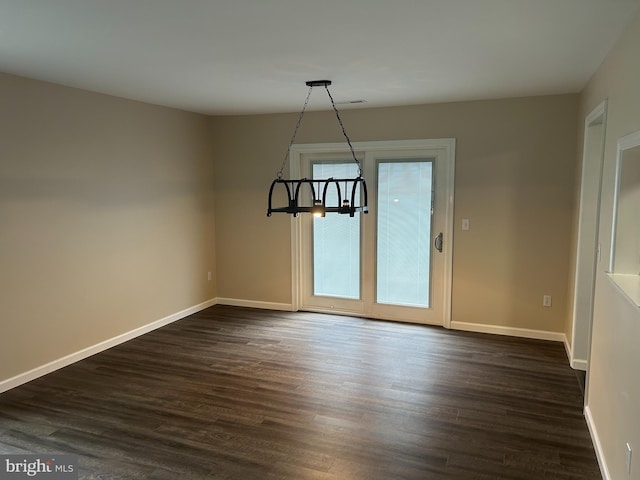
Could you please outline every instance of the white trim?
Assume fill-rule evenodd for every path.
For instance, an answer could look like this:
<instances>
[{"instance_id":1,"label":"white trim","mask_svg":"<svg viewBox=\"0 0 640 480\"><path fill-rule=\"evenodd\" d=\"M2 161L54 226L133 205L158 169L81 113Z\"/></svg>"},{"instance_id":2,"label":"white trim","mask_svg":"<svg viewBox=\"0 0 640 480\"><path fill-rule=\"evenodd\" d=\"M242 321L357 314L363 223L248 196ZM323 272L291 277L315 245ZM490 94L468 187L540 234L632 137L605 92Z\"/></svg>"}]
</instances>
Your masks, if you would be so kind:
<instances>
[{"instance_id":1,"label":"white trim","mask_svg":"<svg viewBox=\"0 0 640 480\"><path fill-rule=\"evenodd\" d=\"M618 140L618 146L621 151L627 150L636 147L640 145L640 130L633 132L628 134Z\"/></svg>"},{"instance_id":2,"label":"white trim","mask_svg":"<svg viewBox=\"0 0 640 480\"><path fill-rule=\"evenodd\" d=\"M403 150L430 149L446 148L455 144L455 138L446 138L421 139L405 140L373 141L351 142L355 151L375 150L378 152ZM292 156L298 156L302 153L342 153L349 152L348 148L344 142L337 143L295 144L291 146L290 155L290 159L293 160ZM299 174L299 162L291 161L290 170L292 176Z\"/></svg>"},{"instance_id":3,"label":"white trim","mask_svg":"<svg viewBox=\"0 0 640 480\"><path fill-rule=\"evenodd\" d=\"M624 151L635 147L640 146L640 129L619 139L617 143L616 160L616 170L614 187L613 210L614 215L612 224L611 239L611 245L609 263L609 272L615 273L615 262L616 232L618 216L618 210L620 183L620 178Z\"/></svg>"},{"instance_id":4,"label":"white trim","mask_svg":"<svg viewBox=\"0 0 640 480\"><path fill-rule=\"evenodd\" d=\"M289 306L292 311L296 311L300 309L301 303L301 291L299 279L302 278L301 267L302 263L298 254L298 246L300 241L301 229L299 218L291 217L291 284L291 305ZM300 178L297 175L296 178Z\"/></svg>"},{"instance_id":5,"label":"white trim","mask_svg":"<svg viewBox=\"0 0 640 480\"><path fill-rule=\"evenodd\" d=\"M640 276L636 274L618 274L607 272L605 272L605 275L629 303L635 308L640 308Z\"/></svg>"},{"instance_id":6,"label":"white trim","mask_svg":"<svg viewBox=\"0 0 640 480\"><path fill-rule=\"evenodd\" d=\"M0 393L4 392L50 373L113 347L137 337L162 327L212 306L216 304L215 299L211 299L204 302L180 311L163 318L104 341L43 365L0 382Z\"/></svg>"},{"instance_id":7,"label":"white trim","mask_svg":"<svg viewBox=\"0 0 640 480\"><path fill-rule=\"evenodd\" d=\"M446 328L451 328L452 308L453 237L454 233L454 201L456 138L437 138L427 139L352 142L353 151L366 152L372 151L376 153L388 151L394 151L428 149L442 149L446 151L447 157L447 183L446 187L449 194L445 208L444 223L445 244L443 249L447 255L444 264L445 288L443 294L443 321L442 325ZM301 288L302 269L300 240L301 236L301 223L298 218L291 217L291 221L292 301L291 309L295 311L300 310L302 301ZM295 144L291 146L289 157L290 162L289 169L291 178L300 178L300 158L302 154L333 153L343 153L347 152L345 143L317 143L315 144Z\"/></svg>"},{"instance_id":8,"label":"white trim","mask_svg":"<svg viewBox=\"0 0 640 480\"><path fill-rule=\"evenodd\" d=\"M605 124L606 122L607 104L608 100L606 99L601 102L589 113L585 119L585 123L584 124L585 128L599 120L599 117L602 117L602 123Z\"/></svg>"},{"instance_id":9,"label":"white trim","mask_svg":"<svg viewBox=\"0 0 640 480\"><path fill-rule=\"evenodd\" d=\"M571 365L573 354L571 345L569 344L567 336L565 335L564 341L563 341L566 353L570 363ZM570 366L572 366L573 369L573 365Z\"/></svg>"},{"instance_id":10,"label":"white trim","mask_svg":"<svg viewBox=\"0 0 640 480\"><path fill-rule=\"evenodd\" d=\"M604 480L613 480L609 472L606 462L604 452L601 445L597 431L589 406L587 405L584 409L584 413L586 421L590 434L602 476Z\"/></svg>"},{"instance_id":11,"label":"white trim","mask_svg":"<svg viewBox=\"0 0 640 480\"><path fill-rule=\"evenodd\" d=\"M452 329L475 332L494 334L517 337L544 340L557 341L566 343L566 337L564 333L510 327L454 321L450 323Z\"/></svg>"},{"instance_id":12,"label":"white trim","mask_svg":"<svg viewBox=\"0 0 640 480\"><path fill-rule=\"evenodd\" d=\"M294 311L293 304L270 302L259 301L240 299L228 298L216 297L216 304L222 305L243 307L260 309L271 310L290 311Z\"/></svg>"},{"instance_id":13,"label":"white trim","mask_svg":"<svg viewBox=\"0 0 640 480\"><path fill-rule=\"evenodd\" d=\"M453 321L451 324L451 329L483 333L496 334L516 337L563 342L568 349L567 339L564 333L534 330L500 326ZM217 297L214 304L271 310L292 311L296 311L292 304L269 302L241 299L223 298ZM355 312L337 312L329 309L317 308L313 308L304 310L307 311L336 315L342 315L351 316L355 318L373 318L377 320L394 320L389 318L375 317ZM443 326L438 324L433 326Z\"/></svg>"},{"instance_id":14,"label":"white trim","mask_svg":"<svg viewBox=\"0 0 640 480\"><path fill-rule=\"evenodd\" d=\"M587 371L588 363L589 362L585 359L578 359L572 358L570 361L570 366L575 370Z\"/></svg>"},{"instance_id":15,"label":"white trim","mask_svg":"<svg viewBox=\"0 0 640 480\"><path fill-rule=\"evenodd\" d=\"M588 267L592 269L592 288L589 294L590 305L588 309L589 329L593 315L593 305L595 293L595 277L599 253L595 253L593 262L586 266L579 263L581 253L583 248L598 250L599 246L599 230L603 172L604 164L604 149L606 141L607 107L608 100L606 98L590 112L585 119L584 124L583 145L581 167L582 168L580 189L576 251L576 263L574 272L571 335L571 345L575 347L578 328L578 290L580 286L580 276L583 268ZM593 245L588 244L590 239L580 234L583 228L586 191L585 186L587 175L587 168L590 136L589 131L590 127L602 124L599 166L599 181L596 194L597 204L594 229L596 234ZM589 360L574 359L575 348L568 352L572 368L586 369ZM590 348L590 331L589 333L587 352ZM583 368L573 365L583 364Z\"/></svg>"},{"instance_id":16,"label":"white trim","mask_svg":"<svg viewBox=\"0 0 640 480\"><path fill-rule=\"evenodd\" d=\"M572 346L568 343L568 339L565 334L563 343L564 343L566 353L569 360L570 365L573 369L578 370L587 371L588 360L584 359L578 359L574 358L573 353Z\"/></svg>"},{"instance_id":17,"label":"white trim","mask_svg":"<svg viewBox=\"0 0 640 480\"><path fill-rule=\"evenodd\" d=\"M447 189L449 196L446 208L445 219L445 226L447 233L445 243L446 252L448 252L444 267L444 277L449 287L444 289L443 309L445 309L443 326L446 328L451 328L452 318L452 293L453 271L453 247L454 225L454 204L456 143L455 139L450 139L450 143L445 147L449 150L448 156Z\"/></svg>"},{"instance_id":18,"label":"white trim","mask_svg":"<svg viewBox=\"0 0 640 480\"><path fill-rule=\"evenodd\" d=\"M301 223L300 218L291 216L290 220L291 230L291 298L292 302L291 309L297 312L301 307L301 293L302 263L300 253ZM296 145L292 145L290 150L289 159L289 164L290 178L300 178L300 153Z\"/></svg>"}]
</instances>

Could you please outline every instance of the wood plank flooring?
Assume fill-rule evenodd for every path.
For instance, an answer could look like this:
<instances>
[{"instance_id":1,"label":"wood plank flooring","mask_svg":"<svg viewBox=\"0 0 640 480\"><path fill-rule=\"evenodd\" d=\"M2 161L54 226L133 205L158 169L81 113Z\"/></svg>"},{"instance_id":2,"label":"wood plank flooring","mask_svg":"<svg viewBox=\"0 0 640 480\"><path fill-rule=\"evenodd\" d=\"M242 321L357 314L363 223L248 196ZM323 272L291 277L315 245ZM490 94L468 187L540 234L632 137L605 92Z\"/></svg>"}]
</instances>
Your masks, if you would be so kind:
<instances>
[{"instance_id":1,"label":"wood plank flooring","mask_svg":"<svg viewBox=\"0 0 640 480\"><path fill-rule=\"evenodd\" d=\"M78 454L81 479L293 479L298 480L421 479L481 479L485 480L602 479L582 411L582 395L561 343L450 331L445 329L320 314L265 311L234 307L216 306L0 395L0 453L41 453Z\"/></svg>"}]
</instances>

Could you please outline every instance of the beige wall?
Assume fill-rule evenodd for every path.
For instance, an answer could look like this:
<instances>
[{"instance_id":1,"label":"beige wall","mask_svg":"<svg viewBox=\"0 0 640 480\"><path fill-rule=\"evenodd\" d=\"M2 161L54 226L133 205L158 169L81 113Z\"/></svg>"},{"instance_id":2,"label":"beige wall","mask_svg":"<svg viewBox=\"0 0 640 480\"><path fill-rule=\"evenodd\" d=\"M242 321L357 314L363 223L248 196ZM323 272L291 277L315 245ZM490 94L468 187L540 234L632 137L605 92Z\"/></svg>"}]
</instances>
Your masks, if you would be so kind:
<instances>
[{"instance_id":1,"label":"beige wall","mask_svg":"<svg viewBox=\"0 0 640 480\"><path fill-rule=\"evenodd\" d=\"M616 162L616 142L620 137L640 129L640 16L638 16L620 39L583 92L580 104L580 116L582 120L604 99L608 99L605 152L599 241L602 246L602 260L598 265L593 324L591 356L588 376L587 409L595 436L601 447L601 453L610 479L640 479L640 376L637 369L640 364L640 312L626 300L613 286L604 273L607 269L611 246L611 232L613 213L614 181ZM627 475L625 463L625 446L628 441L634 447L632 476Z\"/></svg>"},{"instance_id":2,"label":"beige wall","mask_svg":"<svg viewBox=\"0 0 640 480\"><path fill-rule=\"evenodd\" d=\"M298 114L211 118L7 75L1 75L0 90L3 112L0 127L0 221L0 298L3 308L0 367L0 382L215 297L285 306L291 303L291 248L288 216L265 217L267 189L281 162ZM380 109L344 110L343 117L353 141L457 137L456 208L454 248L453 321L564 333L567 319L567 287L575 163L577 97L572 95ZM298 143L335 142L343 139L331 112L311 112L305 117ZM554 306L548 310L541 306L543 294L553 294ZM461 218L470 218L471 228L467 233L459 229ZM214 271L214 281L206 281L207 271Z\"/></svg>"},{"instance_id":3,"label":"beige wall","mask_svg":"<svg viewBox=\"0 0 640 480\"><path fill-rule=\"evenodd\" d=\"M453 320L512 328L520 328L564 333L567 327L568 278L576 157L578 96L566 95L378 109L342 110L342 117L352 141L366 141L453 137L457 139L453 289ZM216 180L216 245L218 296L228 299L290 304L291 300L291 250L289 220L285 215L265 217L268 188L281 163L298 114L212 118L212 133L214 141ZM296 143L338 142L343 140L335 118L331 112L312 112L306 114ZM553 308L542 308L542 296L553 295ZM470 218L471 230L464 232L460 229L461 218Z\"/></svg>"},{"instance_id":4,"label":"beige wall","mask_svg":"<svg viewBox=\"0 0 640 480\"><path fill-rule=\"evenodd\" d=\"M207 282L207 272L215 269L213 253L213 179L208 121L206 117L7 75L0 75L0 381L4 380L215 297L215 281Z\"/></svg>"}]
</instances>

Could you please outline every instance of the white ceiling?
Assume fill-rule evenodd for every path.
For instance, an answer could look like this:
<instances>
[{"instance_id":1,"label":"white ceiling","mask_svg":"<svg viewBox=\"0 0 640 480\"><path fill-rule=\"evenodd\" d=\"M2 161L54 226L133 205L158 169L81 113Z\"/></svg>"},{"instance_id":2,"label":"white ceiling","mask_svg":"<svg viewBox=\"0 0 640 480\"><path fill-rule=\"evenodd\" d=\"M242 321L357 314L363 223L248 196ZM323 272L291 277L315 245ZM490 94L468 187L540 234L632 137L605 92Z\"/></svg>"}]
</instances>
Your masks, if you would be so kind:
<instances>
[{"instance_id":1,"label":"white ceiling","mask_svg":"<svg viewBox=\"0 0 640 480\"><path fill-rule=\"evenodd\" d=\"M71 0L0 0L0 71L162 105L211 114L236 114L299 111L307 91L305 80L332 79L331 92L337 102L365 100L368 107L577 92L581 90L640 7L639 0ZM310 109L329 107L325 94L319 90L313 94Z\"/></svg>"}]
</instances>

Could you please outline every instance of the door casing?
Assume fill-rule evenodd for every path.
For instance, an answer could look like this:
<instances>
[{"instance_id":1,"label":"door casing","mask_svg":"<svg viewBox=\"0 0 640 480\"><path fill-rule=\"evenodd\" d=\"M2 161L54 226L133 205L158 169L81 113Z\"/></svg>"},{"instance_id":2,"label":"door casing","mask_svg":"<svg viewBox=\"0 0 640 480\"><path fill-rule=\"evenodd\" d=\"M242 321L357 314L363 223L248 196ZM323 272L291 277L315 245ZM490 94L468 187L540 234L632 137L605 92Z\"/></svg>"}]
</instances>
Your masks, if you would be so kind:
<instances>
[{"instance_id":1,"label":"door casing","mask_svg":"<svg viewBox=\"0 0 640 480\"><path fill-rule=\"evenodd\" d=\"M599 259L599 224L606 129L606 112L607 102L603 101L585 118L581 183L574 288L570 358L570 365L576 369L587 370L591 339L591 328L592 324L597 266Z\"/></svg>"},{"instance_id":2,"label":"door casing","mask_svg":"<svg viewBox=\"0 0 640 480\"><path fill-rule=\"evenodd\" d=\"M351 142L355 152L380 152L427 149L437 149L445 151L446 164L440 167L446 170L445 180L436 187L446 189L446 199L442 207L444 219L443 236L443 252L444 258L442 298L440 300L443 306L443 327L450 328L451 322L452 267L453 251L454 205L455 147L456 143L454 138L435 139L360 142ZM299 217L291 217L291 247L292 306L293 310L300 310L302 294L301 289L303 275L301 258L302 250L302 223ZM300 178L302 155L317 154L330 154L343 155L349 152L347 145L343 143L325 143L321 144L293 144L290 151L290 178Z\"/></svg>"}]
</instances>

